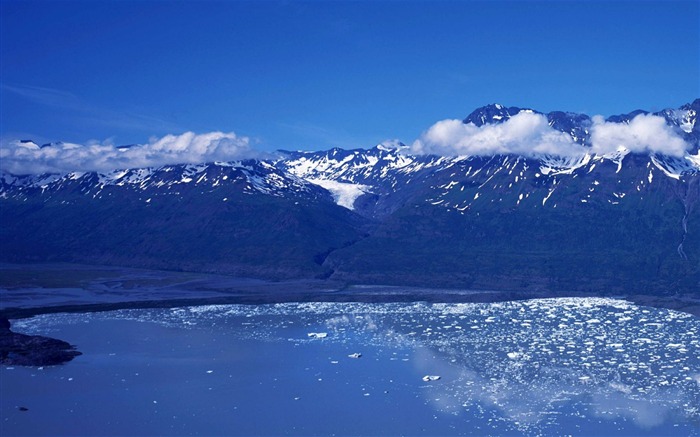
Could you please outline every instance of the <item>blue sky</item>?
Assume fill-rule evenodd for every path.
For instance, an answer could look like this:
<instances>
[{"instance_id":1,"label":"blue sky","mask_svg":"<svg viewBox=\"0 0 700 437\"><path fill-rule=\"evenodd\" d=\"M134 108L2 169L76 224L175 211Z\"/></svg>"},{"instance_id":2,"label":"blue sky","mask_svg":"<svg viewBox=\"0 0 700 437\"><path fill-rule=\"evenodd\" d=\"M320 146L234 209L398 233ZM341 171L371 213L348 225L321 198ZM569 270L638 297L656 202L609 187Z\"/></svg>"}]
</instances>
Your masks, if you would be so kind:
<instances>
[{"instance_id":1,"label":"blue sky","mask_svg":"<svg viewBox=\"0 0 700 437\"><path fill-rule=\"evenodd\" d=\"M604 1L314 2L272 2L60 1L38 2L0 1L0 127L2 139L32 138L41 141L84 142L110 139L117 144L146 143L149 138L192 131L198 133L221 131L249 137L258 150L370 147L388 138L410 143L439 119L462 118L477 107L494 102L546 111L560 110L610 115L642 108L652 110L679 106L700 96L700 1Z\"/></svg>"}]
</instances>

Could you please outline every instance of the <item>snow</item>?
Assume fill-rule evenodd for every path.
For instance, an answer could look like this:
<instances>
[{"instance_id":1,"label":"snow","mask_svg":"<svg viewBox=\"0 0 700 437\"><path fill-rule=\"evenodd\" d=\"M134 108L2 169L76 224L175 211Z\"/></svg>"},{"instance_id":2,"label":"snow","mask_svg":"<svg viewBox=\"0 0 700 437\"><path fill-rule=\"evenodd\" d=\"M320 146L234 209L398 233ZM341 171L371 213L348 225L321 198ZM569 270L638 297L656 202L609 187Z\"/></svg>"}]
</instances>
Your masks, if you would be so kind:
<instances>
[{"instance_id":1,"label":"snow","mask_svg":"<svg viewBox=\"0 0 700 437\"><path fill-rule=\"evenodd\" d=\"M689 161L694 168L700 170L700 149L697 154L693 155L687 154L685 158Z\"/></svg>"},{"instance_id":2,"label":"snow","mask_svg":"<svg viewBox=\"0 0 700 437\"><path fill-rule=\"evenodd\" d=\"M322 179L307 179L308 181L325 189L331 192L337 205L353 210L355 201L359 197L367 192L371 187L365 185L348 183Z\"/></svg>"},{"instance_id":3,"label":"snow","mask_svg":"<svg viewBox=\"0 0 700 437\"><path fill-rule=\"evenodd\" d=\"M617 165L616 174L620 172L622 168L622 160L631 152L627 148L620 146L616 151L611 153L602 155L600 158L603 159L607 159L611 161Z\"/></svg>"},{"instance_id":4,"label":"snow","mask_svg":"<svg viewBox=\"0 0 700 437\"><path fill-rule=\"evenodd\" d=\"M670 110L666 113L673 119L676 121L681 129L682 130L687 133L691 133L694 127L696 120L696 111L692 110Z\"/></svg>"},{"instance_id":5,"label":"snow","mask_svg":"<svg viewBox=\"0 0 700 437\"><path fill-rule=\"evenodd\" d=\"M551 196L555 190L553 187L548 193L546 197L543 200L542 205L545 206L545 204L547 201Z\"/></svg>"},{"instance_id":6,"label":"snow","mask_svg":"<svg viewBox=\"0 0 700 437\"><path fill-rule=\"evenodd\" d=\"M679 180L682 175L686 173L694 173L700 171L700 151L697 155L691 155L687 153L683 158L675 158L666 156L662 157L655 155L651 156L652 163L667 176L674 179Z\"/></svg>"},{"instance_id":7,"label":"snow","mask_svg":"<svg viewBox=\"0 0 700 437\"><path fill-rule=\"evenodd\" d=\"M569 157L551 156L542 156L540 159L541 164L540 169L540 174L547 176L552 176L562 174L572 174L577 169L586 165L591 161L592 157L591 155L586 153L578 156Z\"/></svg>"}]
</instances>

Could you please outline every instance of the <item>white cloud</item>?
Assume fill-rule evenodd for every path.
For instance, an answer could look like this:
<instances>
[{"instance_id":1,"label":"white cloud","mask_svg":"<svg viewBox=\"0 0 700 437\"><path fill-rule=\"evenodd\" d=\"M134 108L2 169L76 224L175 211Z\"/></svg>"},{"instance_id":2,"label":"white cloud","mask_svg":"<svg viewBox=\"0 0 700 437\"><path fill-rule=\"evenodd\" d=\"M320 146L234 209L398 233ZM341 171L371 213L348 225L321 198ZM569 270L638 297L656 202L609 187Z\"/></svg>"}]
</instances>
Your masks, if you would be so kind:
<instances>
[{"instance_id":1,"label":"white cloud","mask_svg":"<svg viewBox=\"0 0 700 437\"><path fill-rule=\"evenodd\" d=\"M663 117L640 114L628 123L605 122L602 116L593 116L593 123L590 128L592 145L589 149L574 142L571 136L550 127L545 115L528 112L521 112L501 124L488 124L478 127L472 123L466 124L459 120L443 120L436 123L423 133L419 139L414 142L411 148L412 152L420 154L487 156L498 154L515 154L525 156L533 156L545 154L568 157L581 155L587 152L599 155L603 155L614 152L623 147L634 153L658 153L674 156L682 156L690 146L679 135L672 126L667 125Z\"/></svg>"},{"instance_id":2,"label":"white cloud","mask_svg":"<svg viewBox=\"0 0 700 437\"><path fill-rule=\"evenodd\" d=\"M639 114L628 123L619 123L607 122L600 116L593 117L593 124L591 132L592 151L596 154L601 155L615 151L623 147L634 153L657 153L679 157L683 156L689 145L668 125L663 117L652 115Z\"/></svg>"},{"instance_id":3,"label":"white cloud","mask_svg":"<svg viewBox=\"0 0 700 437\"><path fill-rule=\"evenodd\" d=\"M396 139L387 139L377 144L377 146L386 150L403 150L407 148L400 140Z\"/></svg>"},{"instance_id":4,"label":"white cloud","mask_svg":"<svg viewBox=\"0 0 700 437\"><path fill-rule=\"evenodd\" d=\"M488 124L478 127L472 123L466 124L459 120L442 120L433 125L417 140L412 144L412 152L420 154L456 155L486 156L497 154L514 154L528 156L543 154L567 156L584 153L585 149L574 141L569 135L556 130L549 126L547 118L543 115L530 112L521 112L503 123L497 124Z\"/></svg>"},{"instance_id":5,"label":"white cloud","mask_svg":"<svg viewBox=\"0 0 700 437\"><path fill-rule=\"evenodd\" d=\"M212 132L198 135L192 132L187 132L180 135L167 135L161 138L153 138L146 144L134 145L128 148L120 148L108 142L92 142L84 144L61 143L42 148L33 143L23 143L15 141L0 144L0 169L16 174L32 174L48 172L64 173L74 171L108 171L117 169L151 167L173 164L239 160L258 156L250 146L250 140L246 137L238 137L234 133Z\"/></svg>"}]
</instances>

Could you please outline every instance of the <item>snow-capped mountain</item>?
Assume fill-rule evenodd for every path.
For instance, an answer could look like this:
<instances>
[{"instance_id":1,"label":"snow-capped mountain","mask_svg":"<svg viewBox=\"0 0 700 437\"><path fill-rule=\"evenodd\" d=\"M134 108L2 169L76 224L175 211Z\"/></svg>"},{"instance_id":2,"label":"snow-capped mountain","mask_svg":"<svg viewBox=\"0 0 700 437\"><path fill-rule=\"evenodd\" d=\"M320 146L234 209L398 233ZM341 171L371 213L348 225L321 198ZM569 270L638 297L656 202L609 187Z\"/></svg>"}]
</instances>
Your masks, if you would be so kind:
<instances>
[{"instance_id":1,"label":"snow-capped mountain","mask_svg":"<svg viewBox=\"0 0 700 437\"><path fill-rule=\"evenodd\" d=\"M535 288L584 290L596 286L653 291L700 290L700 127L696 124L700 98L685 106L656 112L690 146L681 156L621 148L600 152L592 145L595 120L586 115L559 111L548 113L493 104L475 110L462 121L477 127L500 125L524 112L545 116L550 127L569 136L582 153L563 156L543 154L511 154L444 156L415 154L406 144L381 144L367 150L281 151L271 159L126 169L107 172L73 172L62 174L22 175L0 173L0 204L2 208L2 260L60 260L213 271L271 277L323 276L353 282L424 284L507 289ZM630 124L643 110L607 118L606 123Z\"/></svg>"},{"instance_id":2,"label":"snow-capped mountain","mask_svg":"<svg viewBox=\"0 0 700 437\"><path fill-rule=\"evenodd\" d=\"M0 197L11 197L35 195L40 192L47 196L55 192L76 190L99 198L103 189L112 186L144 193L153 192L159 195L178 195L187 190L216 190L234 186L246 193L256 192L276 196L299 196L319 199L330 194L338 204L349 209L354 209L357 198L387 196L433 179L450 169L457 177L445 183L455 185L460 177L480 181L479 175L489 175L490 181L499 174L516 175L506 185L510 189L525 180L538 178L554 186L570 175L572 179L581 174L593 174L612 163L618 174L628 161L632 166L634 159L624 160L631 153L623 148L608 154L585 153L578 156L558 156L544 155L529 157L507 155L446 157L412 154L408 146L399 143L390 145L378 145L370 149L345 150L338 148L316 152L280 151L277 159L174 165L160 167L116 170L107 173L89 172L73 172L62 174L18 175L0 172ZM700 126L696 126L697 112L700 108L699 99L677 109L667 109L653 114L664 117L669 125L677 127L694 147L682 157L648 154L649 173L632 185L652 184L655 173L678 180L700 172L700 153L698 149ZM591 117L583 114L556 111L545 114L552 128L570 135L573 140L582 144L590 144ZM473 111L463 122L480 126L503 123L521 112L540 113L534 110L491 104ZM638 110L628 114L608 117L608 121L627 123L635 116L647 112ZM38 146L42 148L55 147L57 143ZM504 183L493 188L505 187Z\"/></svg>"},{"instance_id":3,"label":"snow-capped mountain","mask_svg":"<svg viewBox=\"0 0 700 437\"><path fill-rule=\"evenodd\" d=\"M180 196L192 191L202 193L225 192L233 187L245 194L258 193L281 197L329 198L329 193L315 185L289 173L285 173L266 161L247 160L236 162L220 162L205 164L168 165L157 168L146 168L117 170L105 173L93 172L72 172L65 174L52 174L15 176L7 173L0 174L0 196L20 198L41 195L48 199L54 194L76 192L95 198L103 198L107 189L119 188L123 190L156 196Z\"/></svg>"}]
</instances>

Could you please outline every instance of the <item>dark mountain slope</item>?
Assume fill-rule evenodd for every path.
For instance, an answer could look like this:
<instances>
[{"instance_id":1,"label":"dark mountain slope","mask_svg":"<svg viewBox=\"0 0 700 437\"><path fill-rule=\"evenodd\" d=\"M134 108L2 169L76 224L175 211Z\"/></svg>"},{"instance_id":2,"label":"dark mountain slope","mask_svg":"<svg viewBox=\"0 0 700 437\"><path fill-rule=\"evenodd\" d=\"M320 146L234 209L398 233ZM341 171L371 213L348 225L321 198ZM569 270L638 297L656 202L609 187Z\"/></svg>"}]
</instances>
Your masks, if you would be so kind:
<instances>
[{"instance_id":1,"label":"dark mountain slope","mask_svg":"<svg viewBox=\"0 0 700 437\"><path fill-rule=\"evenodd\" d=\"M700 289L700 212L697 206L699 178L693 176L683 181L665 177L649 184L647 161L643 156L630 156L618 174L614 162L600 162L592 172L583 167L564 177L536 175L539 167L521 158L521 166L528 166L516 184L507 172L495 173L509 157L492 158L493 171L483 170L476 178L456 177L455 173L464 175L469 167L488 168L487 159L474 159L433 175L433 186L440 188L428 203L417 198L384 220L372 236L351 247L333 253L326 263L336 271L334 278L356 282L386 282L388 277L394 283L452 286L487 289L542 289L591 291L599 289L639 292L666 290L694 291ZM683 226L687 206L686 233Z\"/></svg>"},{"instance_id":2,"label":"dark mountain slope","mask_svg":"<svg viewBox=\"0 0 700 437\"><path fill-rule=\"evenodd\" d=\"M582 148L570 157L535 155L450 156L412 155L404 144L384 144L370 149L282 152L277 159L118 170L107 173L82 173L27 175L0 174L0 262L61 261L221 273L268 278L331 278L356 283L398 284L508 290L597 291L658 294L700 291L700 132L696 121L700 99L688 105L655 113L691 147L682 157L632 152L623 148L598 154L590 152L592 119L585 115L562 112L543 113L551 127L571 136ZM479 126L503 123L524 109L491 105L473 111L464 121ZM607 119L628 124L637 112Z\"/></svg>"},{"instance_id":3,"label":"dark mountain slope","mask_svg":"<svg viewBox=\"0 0 700 437\"><path fill-rule=\"evenodd\" d=\"M333 203L326 192L317 188L322 196L318 199L300 195L276 196L247 190L248 185L240 181L203 191L192 185L172 195L166 187L145 192L112 185L101 187L99 196L85 196L77 183L70 189L66 186L55 192L0 200L3 226L0 235L3 261L67 261L164 269L216 272L273 278L328 276L330 272L320 265L330 251L353 243L364 235L367 221L354 213Z\"/></svg>"}]
</instances>

